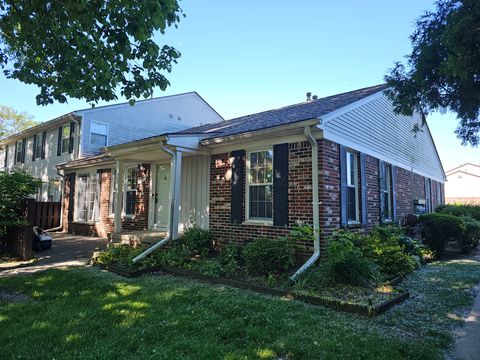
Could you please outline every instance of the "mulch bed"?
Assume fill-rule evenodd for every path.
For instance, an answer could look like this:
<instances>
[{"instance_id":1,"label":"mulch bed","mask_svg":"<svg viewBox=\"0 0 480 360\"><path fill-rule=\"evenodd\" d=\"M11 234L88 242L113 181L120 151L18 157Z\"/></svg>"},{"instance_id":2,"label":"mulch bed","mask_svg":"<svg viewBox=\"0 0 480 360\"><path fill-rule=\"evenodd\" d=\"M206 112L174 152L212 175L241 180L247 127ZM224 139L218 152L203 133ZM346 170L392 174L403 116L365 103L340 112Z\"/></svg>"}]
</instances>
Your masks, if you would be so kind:
<instances>
[{"instance_id":1,"label":"mulch bed","mask_svg":"<svg viewBox=\"0 0 480 360\"><path fill-rule=\"evenodd\" d=\"M96 264L97 266L122 276L127 277L136 277L147 274L158 273L166 273L174 275L198 280L217 285L224 285L252 291L263 294L295 300L314 305L319 305L346 312L354 313L369 317L373 317L381 314L396 305L402 303L409 298L409 291L403 291L393 298L380 304L374 305L366 305L344 302L339 300L322 298L316 296L299 294L288 290L274 288L235 279L220 277L210 277L190 270L165 266L158 266L137 270L129 270L112 264L107 266L102 264ZM399 283L399 279L395 279L395 283Z\"/></svg>"}]
</instances>

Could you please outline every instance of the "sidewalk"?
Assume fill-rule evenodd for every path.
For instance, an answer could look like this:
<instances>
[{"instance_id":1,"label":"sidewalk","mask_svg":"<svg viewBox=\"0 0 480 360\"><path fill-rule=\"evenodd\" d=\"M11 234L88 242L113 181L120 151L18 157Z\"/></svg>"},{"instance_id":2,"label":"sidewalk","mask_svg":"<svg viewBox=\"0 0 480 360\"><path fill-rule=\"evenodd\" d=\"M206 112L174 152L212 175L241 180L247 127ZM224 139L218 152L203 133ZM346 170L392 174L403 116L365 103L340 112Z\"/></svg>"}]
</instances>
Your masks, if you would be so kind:
<instances>
[{"instance_id":1,"label":"sidewalk","mask_svg":"<svg viewBox=\"0 0 480 360\"><path fill-rule=\"evenodd\" d=\"M0 267L0 277L14 276L16 275L29 274L52 268L61 268L71 266L84 266L88 264L94 252L106 249L107 239L82 236L76 236L69 234L57 233L52 235L53 239L53 245L51 249L35 253L38 260L31 265L23 264L19 267L2 270Z\"/></svg>"}]
</instances>

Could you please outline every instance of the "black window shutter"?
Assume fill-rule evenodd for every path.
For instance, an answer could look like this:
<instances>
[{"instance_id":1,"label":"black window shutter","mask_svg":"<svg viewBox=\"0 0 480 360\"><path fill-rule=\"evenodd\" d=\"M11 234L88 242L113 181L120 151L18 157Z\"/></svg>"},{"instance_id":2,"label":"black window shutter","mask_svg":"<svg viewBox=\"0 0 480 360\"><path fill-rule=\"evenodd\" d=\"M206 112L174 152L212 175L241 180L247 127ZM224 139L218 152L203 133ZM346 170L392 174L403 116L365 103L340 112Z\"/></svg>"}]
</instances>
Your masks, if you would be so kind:
<instances>
[{"instance_id":1,"label":"black window shutter","mask_svg":"<svg viewBox=\"0 0 480 360\"><path fill-rule=\"evenodd\" d=\"M344 145L340 145L340 199L341 203L340 220L341 226L347 226L347 180L346 157L346 149Z\"/></svg>"},{"instance_id":2,"label":"black window shutter","mask_svg":"<svg viewBox=\"0 0 480 360\"><path fill-rule=\"evenodd\" d=\"M33 144L32 157L32 161L35 161L36 155L36 137L37 139L36 133L33 137Z\"/></svg>"},{"instance_id":3,"label":"black window shutter","mask_svg":"<svg viewBox=\"0 0 480 360\"><path fill-rule=\"evenodd\" d=\"M73 153L74 145L74 138L75 126L75 122L71 121L73 122L70 122L70 131L69 148L69 153Z\"/></svg>"},{"instance_id":4,"label":"black window shutter","mask_svg":"<svg viewBox=\"0 0 480 360\"><path fill-rule=\"evenodd\" d=\"M363 225L367 225L367 206L366 201L367 201L366 170L366 166L365 157L366 157L364 153L360 153L360 165L361 197L361 221Z\"/></svg>"},{"instance_id":5,"label":"black window shutter","mask_svg":"<svg viewBox=\"0 0 480 360\"><path fill-rule=\"evenodd\" d=\"M23 163L25 162L26 146L26 138L22 139L22 147L21 162Z\"/></svg>"},{"instance_id":6,"label":"black window shutter","mask_svg":"<svg viewBox=\"0 0 480 360\"><path fill-rule=\"evenodd\" d=\"M8 166L8 153L9 147L7 144L5 148L5 152L4 167L7 168Z\"/></svg>"},{"instance_id":7,"label":"black window shutter","mask_svg":"<svg viewBox=\"0 0 480 360\"><path fill-rule=\"evenodd\" d=\"M244 206L243 202L244 194L244 183L245 161L245 150L238 150L231 153L231 157L233 157L232 171L231 184L231 222L235 224L240 224L243 220Z\"/></svg>"},{"instance_id":8,"label":"black window shutter","mask_svg":"<svg viewBox=\"0 0 480 360\"><path fill-rule=\"evenodd\" d=\"M288 226L288 153L289 155L288 143L274 145L273 150L273 224L275 226Z\"/></svg>"},{"instance_id":9,"label":"black window shutter","mask_svg":"<svg viewBox=\"0 0 480 360\"><path fill-rule=\"evenodd\" d=\"M60 156L62 153L62 140L63 126L60 126L58 130L58 134L57 149L57 156Z\"/></svg>"},{"instance_id":10,"label":"black window shutter","mask_svg":"<svg viewBox=\"0 0 480 360\"><path fill-rule=\"evenodd\" d=\"M391 188L392 194L392 213L393 221L395 222L397 217L396 216L396 196L397 198L396 189L396 167L393 165L391 165L391 182L392 190Z\"/></svg>"},{"instance_id":11,"label":"black window shutter","mask_svg":"<svg viewBox=\"0 0 480 360\"><path fill-rule=\"evenodd\" d=\"M68 213L67 218L68 216L68 221L71 222L73 221L74 205L75 184L75 173L70 173L69 176L69 195L68 193L69 198L69 202Z\"/></svg>"},{"instance_id":12,"label":"black window shutter","mask_svg":"<svg viewBox=\"0 0 480 360\"><path fill-rule=\"evenodd\" d=\"M46 132L45 130L42 134L42 142L41 155L41 159L45 159L46 145Z\"/></svg>"}]
</instances>

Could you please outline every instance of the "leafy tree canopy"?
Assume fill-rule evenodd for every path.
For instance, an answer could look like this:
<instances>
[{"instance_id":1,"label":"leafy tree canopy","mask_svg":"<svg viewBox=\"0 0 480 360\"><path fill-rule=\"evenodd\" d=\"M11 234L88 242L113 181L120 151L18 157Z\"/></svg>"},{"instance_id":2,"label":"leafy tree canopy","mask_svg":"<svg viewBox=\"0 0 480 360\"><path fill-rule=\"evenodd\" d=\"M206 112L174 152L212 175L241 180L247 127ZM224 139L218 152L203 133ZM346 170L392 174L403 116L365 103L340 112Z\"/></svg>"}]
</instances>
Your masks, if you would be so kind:
<instances>
[{"instance_id":1,"label":"leafy tree canopy","mask_svg":"<svg viewBox=\"0 0 480 360\"><path fill-rule=\"evenodd\" d=\"M17 79L24 83L37 85L41 90L36 99L38 105L45 105L57 101L61 103L66 102L67 97L83 99L93 104L101 100L109 101L117 99L116 90L120 90L121 95L133 101L135 97L150 97L155 86L165 90L169 82L163 73L170 72L180 55L176 49L168 45L159 46L151 39L156 32L164 33L167 27L178 24L183 13L177 0L44 0L40 1L22 0L0 0L0 64L7 78Z\"/></svg>"},{"instance_id":2,"label":"leafy tree canopy","mask_svg":"<svg viewBox=\"0 0 480 360\"><path fill-rule=\"evenodd\" d=\"M30 196L36 193L41 184L41 180L35 178L21 169L15 169L11 171L0 171L0 234L4 233L7 226L17 226L25 223L24 215L26 201Z\"/></svg>"},{"instance_id":3,"label":"leafy tree canopy","mask_svg":"<svg viewBox=\"0 0 480 360\"><path fill-rule=\"evenodd\" d=\"M411 115L416 111L422 114L423 122L429 112L437 110L443 112L450 110L457 114L459 122L456 132L458 138L465 144L478 145L480 141L479 133L480 129L479 113L480 109L480 0L438 0L435 11L427 12L416 21L416 29L410 37L413 48L411 54L407 56L407 65L397 62L392 70L385 78L391 89L386 93L393 101L397 112L406 115Z\"/></svg>"},{"instance_id":4,"label":"leafy tree canopy","mask_svg":"<svg viewBox=\"0 0 480 360\"><path fill-rule=\"evenodd\" d=\"M33 117L27 113L23 112L19 112L10 107L0 105L0 139L1 139L22 131L37 124L37 122L33 120Z\"/></svg>"}]
</instances>

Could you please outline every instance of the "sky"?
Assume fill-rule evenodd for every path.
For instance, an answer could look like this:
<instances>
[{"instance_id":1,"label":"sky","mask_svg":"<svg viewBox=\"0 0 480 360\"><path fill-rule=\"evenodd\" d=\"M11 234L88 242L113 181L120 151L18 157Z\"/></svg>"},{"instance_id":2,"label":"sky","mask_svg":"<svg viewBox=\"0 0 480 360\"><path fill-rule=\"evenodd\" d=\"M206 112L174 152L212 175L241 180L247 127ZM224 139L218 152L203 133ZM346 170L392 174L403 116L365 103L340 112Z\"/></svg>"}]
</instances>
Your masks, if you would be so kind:
<instances>
[{"instance_id":1,"label":"sky","mask_svg":"<svg viewBox=\"0 0 480 360\"><path fill-rule=\"evenodd\" d=\"M195 90L226 119L280 107L304 101L307 90L321 97L382 83L384 76L397 60L401 60L411 51L409 36L414 29L414 22L423 12L434 8L434 2L425 0L339 0L335 1L319 0L261 0L226 1L218 0L184 0L179 3L186 14L176 29L171 27L166 33L155 37L158 44L169 44L180 50L182 56L167 77L172 85L164 92L156 90L154 96L170 95ZM90 107L86 102L70 98L68 104L55 104L42 107L35 104L36 87L7 79L0 73L0 103L31 114L39 121L47 121L70 111ZM480 149L462 146L454 133L457 123L455 114L431 114L428 122L445 170L466 162L480 163Z\"/></svg>"}]
</instances>

